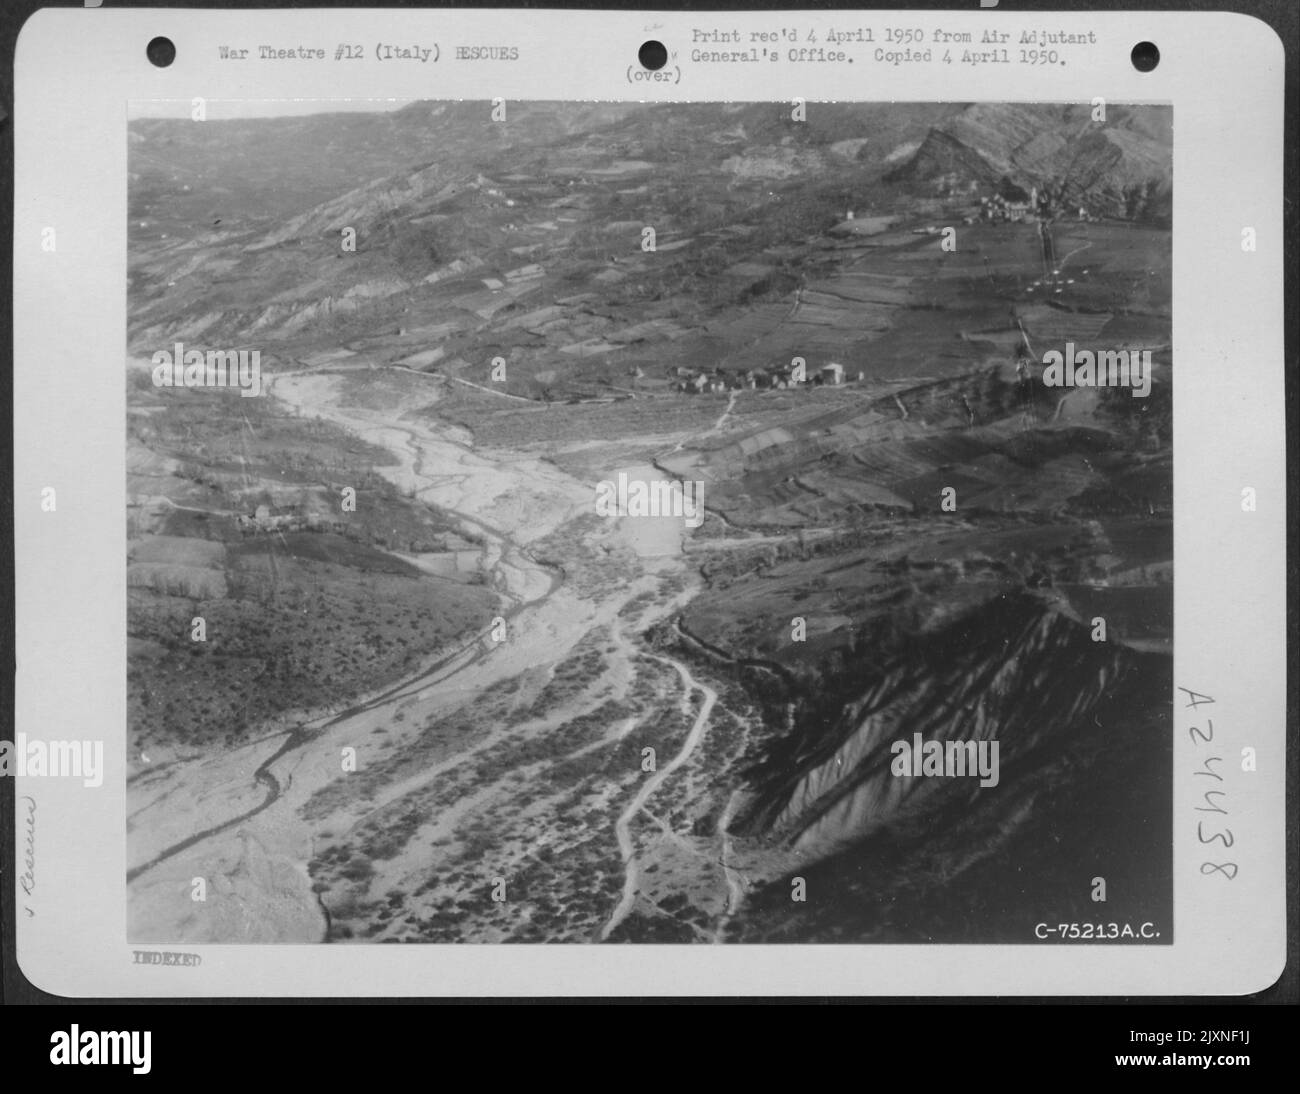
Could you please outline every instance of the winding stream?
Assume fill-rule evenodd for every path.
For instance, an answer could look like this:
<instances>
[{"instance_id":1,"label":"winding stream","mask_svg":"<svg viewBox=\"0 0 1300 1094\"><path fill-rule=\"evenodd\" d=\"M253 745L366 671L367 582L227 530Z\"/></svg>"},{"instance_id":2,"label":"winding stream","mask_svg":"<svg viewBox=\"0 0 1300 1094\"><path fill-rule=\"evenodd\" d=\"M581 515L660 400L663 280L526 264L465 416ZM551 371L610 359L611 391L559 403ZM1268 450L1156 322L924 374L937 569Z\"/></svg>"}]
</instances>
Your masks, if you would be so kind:
<instances>
[{"instance_id":1,"label":"winding stream","mask_svg":"<svg viewBox=\"0 0 1300 1094\"><path fill-rule=\"evenodd\" d=\"M502 498L542 499L552 528L591 503L591 489L541 461L497 462L417 422L335 403L333 380L319 371L284 372L270 379L267 389L303 414L322 417L392 452L399 464L380 469L396 485L448 514L484 544L484 565L496 589L508 602L499 613L510 624L511 642L499 645L488 640L490 625L406 677L340 711L324 713L285 732L279 746L256 765L250 779L265 792L259 803L169 844L127 872L128 883L136 882L164 863L197 848L196 873L230 853L235 841L249 836L258 843L293 821L293 815L320 786L341 740L360 740L375 724L373 716L414 698L426 709L466 694L481 694L492 685L553 658L555 650L577 642L600 616L612 620L629 595L626 587L598 602L580 600L568 592L561 603L555 597L567 587L563 572L533 557L525 545L504 531L490 514ZM660 654L627 649L625 656L644 655L673 668L683 681L685 710L697 690L705 699L678 754L643 784L613 825L626 875L621 897L599 935L606 938L634 907L639 887L637 851L629 828L647 801L689 757L706 732L717 693L693 678L686 664ZM202 760L170 772L158 802L206 800L205 788L240 785L238 754ZM321 939L328 934L328 914L313 894ZM530 515L519 512L519 527L531 527ZM262 822L273 809L281 820ZM163 891L156 885L147 899ZM294 772L307 773L295 783ZM286 855L277 847L270 855Z\"/></svg>"}]
</instances>

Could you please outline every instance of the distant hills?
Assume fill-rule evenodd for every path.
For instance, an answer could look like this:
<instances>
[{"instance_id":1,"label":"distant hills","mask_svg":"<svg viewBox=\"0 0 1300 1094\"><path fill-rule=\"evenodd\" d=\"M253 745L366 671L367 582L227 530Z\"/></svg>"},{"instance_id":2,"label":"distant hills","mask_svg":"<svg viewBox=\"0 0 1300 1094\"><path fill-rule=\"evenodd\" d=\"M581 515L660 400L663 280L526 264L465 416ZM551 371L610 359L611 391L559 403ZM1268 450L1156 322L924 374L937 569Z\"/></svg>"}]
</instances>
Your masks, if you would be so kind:
<instances>
[{"instance_id":1,"label":"distant hills","mask_svg":"<svg viewBox=\"0 0 1300 1094\"><path fill-rule=\"evenodd\" d=\"M754 292L789 292L802 267L797 249L856 210L859 216L894 214L994 188L1001 180L1053 190L1065 206L1084 205L1097 214L1161 221L1169 214L1171 125L1167 108L1108 105L1105 124L1096 123L1087 105L951 104L810 104L806 122L792 122L787 104L639 104L507 103L505 121L494 122L487 102L417 103L394 112L223 121L135 120L129 127L130 340L142 349L179 337L272 343L300 337L306 327L339 339L445 322L480 335L498 329L497 310L467 296L530 262L543 264L547 277L503 301L502 321L526 309L512 301L539 291L559 300L589 290L608 300L647 298L697 320ZM656 227L661 257L643 280L640 228ZM456 262L484 266L484 282L453 283ZM760 271L749 285L716 277L724 269ZM355 254L343 251L339 235L347 227L358 234ZM467 308L432 297L458 288ZM687 249L665 262L669 246Z\"/></svg>"},{"instance_id":2,"label":"distant hills","mask_svg":"<svg viewBox=\"0 0 1300 1094\"><path fill-rule=\"evenodd\" d=\"M509 103L506 122L486 124L490 103L418 103L390 113L346 113L197 123L171 119L141 119L130 123L131 216L166 213L197 231L220 217L228 226L305 211L367 183L422 165L438 164L445 170L499 171L536 168L539 156L555 167L578 166L603 152L664 163L690 153L696 162L717 163L737 155L759 157L791 143L901 179L928 179L956 167L972 178L1008 173L1029 184L1069 174L1080 189L1104 191L1153 180L1168 187L1172 125L1166 107L1107 105L1105 123L1094 122L1089 104L811 104L806 122L792 125L787 104L693 104ZM916 149L899 167L895 156Z\"/></svg>"}]
</instances>

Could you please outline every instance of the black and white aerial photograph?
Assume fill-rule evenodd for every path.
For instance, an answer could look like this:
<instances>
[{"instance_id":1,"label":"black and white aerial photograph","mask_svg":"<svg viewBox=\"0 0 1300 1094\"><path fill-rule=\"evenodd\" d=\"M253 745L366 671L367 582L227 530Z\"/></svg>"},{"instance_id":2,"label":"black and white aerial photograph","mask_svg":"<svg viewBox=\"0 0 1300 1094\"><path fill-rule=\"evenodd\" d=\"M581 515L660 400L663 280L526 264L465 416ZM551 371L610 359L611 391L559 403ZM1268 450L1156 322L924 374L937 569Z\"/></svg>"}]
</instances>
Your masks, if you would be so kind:
<instances>
[{"instance_id":1,"label":"black and white aerial photograph","mask_svg":"<svg viewBox=\"0 0 1300 1094\"><path fill-rule=\"evenodd\" d=\"M1118 103L697 103L134 101L129 122L126 345L127 932L132 943L751 943L1171 945L1172 941L1173 511L1171 304L1172 108Z\"/></svg>"}]
</instances>

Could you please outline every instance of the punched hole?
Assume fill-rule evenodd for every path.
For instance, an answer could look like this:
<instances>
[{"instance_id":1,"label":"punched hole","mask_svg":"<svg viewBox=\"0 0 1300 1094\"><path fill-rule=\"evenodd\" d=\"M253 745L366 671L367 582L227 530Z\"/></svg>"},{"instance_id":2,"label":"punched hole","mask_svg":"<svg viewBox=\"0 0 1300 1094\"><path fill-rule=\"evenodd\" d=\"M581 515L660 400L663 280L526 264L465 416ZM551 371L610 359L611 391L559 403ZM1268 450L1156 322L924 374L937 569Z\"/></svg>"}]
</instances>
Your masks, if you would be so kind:
<instances>
[{"instance_id":1,"label":"punched hole","mask_svg":"<svg viewBox=\"0 0 1300 1094\"><path fill-rule=\"evenodd\" d=\"M1140 72L1146 73L1155 69L1159 62L1160 56L1158 49L1153 42L1143 41L1134 46L1131 55L1131 60L1134 67Z\"/></svg>"},{"instance_id":2,"label":"punched hole","mask_svg":"<svg viewBox=\"0 0 1300 1094\"><path fill-rule=\"evenodd\" d=\"M169 38L160 36L152 39L146 47L146 54L149 61L157 67L164 68L170 66L175 59L176 51L174 44Z\"/></svg>"},{"instance_id":3,"label":"punched hole","mask_svg":"<svg viewBox=\"0 0 1300 1094\"><path fill-rule=\"evenodd\" d=\"M652 71L660 70L666 65L668 56L666 47L660 42L656 40L650 40L643 43L638 52L638 60L645 69Z\"/></svg>"}]
</instances>

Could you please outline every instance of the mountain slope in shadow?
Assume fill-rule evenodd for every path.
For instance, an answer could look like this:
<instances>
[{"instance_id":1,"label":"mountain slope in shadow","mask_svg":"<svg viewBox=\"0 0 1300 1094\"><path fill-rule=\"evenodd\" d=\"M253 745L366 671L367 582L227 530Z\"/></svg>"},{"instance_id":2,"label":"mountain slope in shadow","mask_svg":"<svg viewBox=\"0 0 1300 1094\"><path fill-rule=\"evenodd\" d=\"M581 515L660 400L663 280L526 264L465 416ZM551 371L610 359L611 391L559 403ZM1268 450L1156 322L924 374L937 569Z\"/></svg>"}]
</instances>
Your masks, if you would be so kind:
<instances>
[{"instance_id":1,"label":"mountain slope in shadow","mask_svg":"<svg viewBox=\"0 0 1300 1094\"><path fill-rule=\"evenodd\" d=\"M1037 922L1151 922L1170 942L1170 701L1173 665L1168 657L1092 640L1088 629L1028 594L1002 597L933 635L922 636L894 662L865 681L839 717L807 720L803 731L779 742L753 776L759 793L732 831L779 841L816 863L802 870L806 900L792 899L794 877L774 881L753 894L730 929L734 939L752 941L980 941L1031 942ZM979 777L901 776L891 773L892 745L919 732L925 741L999 742L998 785L981 787ZM1106 901L1095 901L1096 877L1105 879Z\"/></svg>"}]
</instances>

